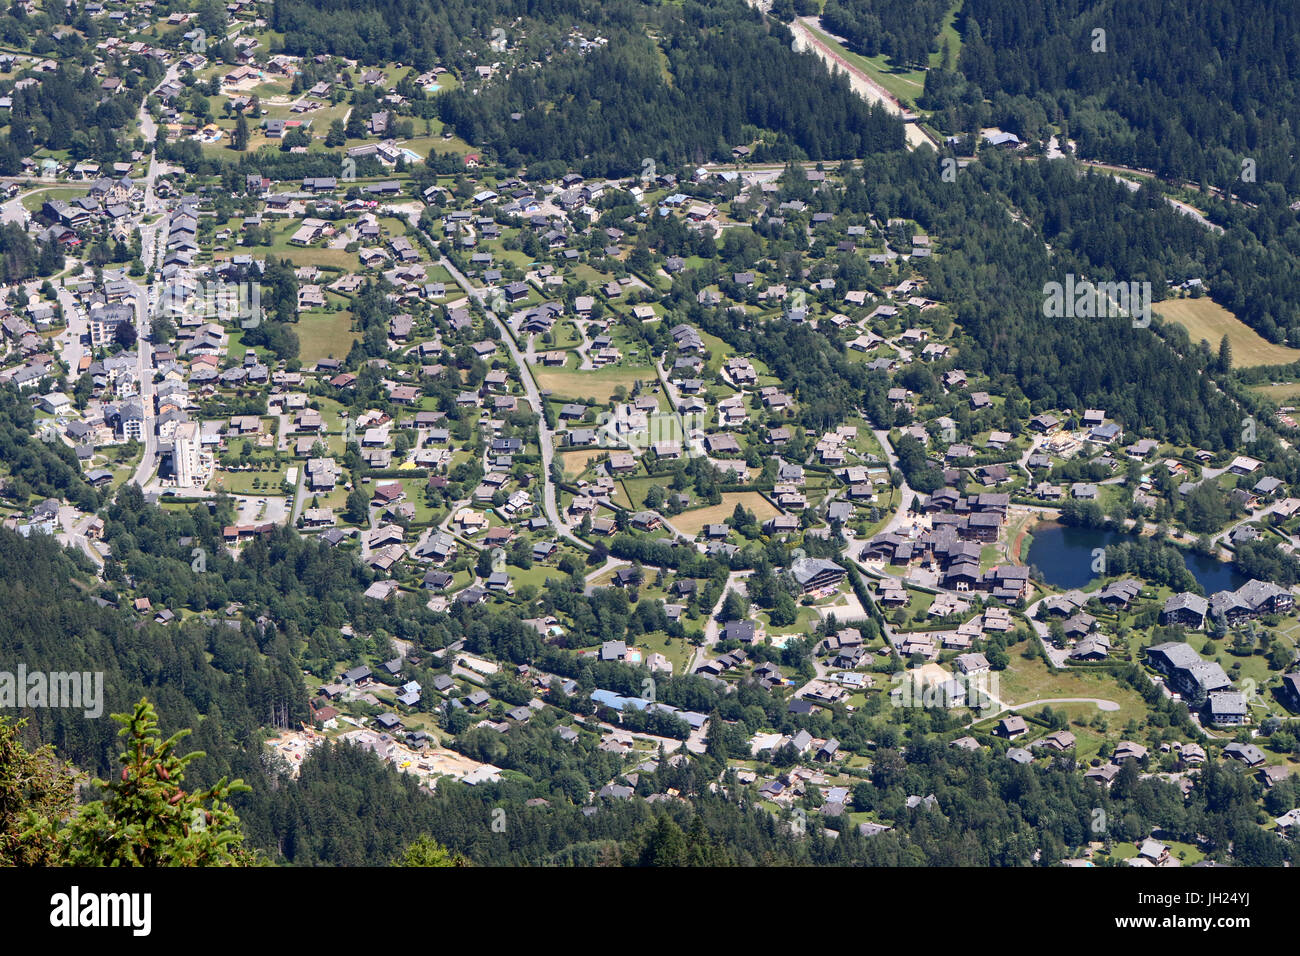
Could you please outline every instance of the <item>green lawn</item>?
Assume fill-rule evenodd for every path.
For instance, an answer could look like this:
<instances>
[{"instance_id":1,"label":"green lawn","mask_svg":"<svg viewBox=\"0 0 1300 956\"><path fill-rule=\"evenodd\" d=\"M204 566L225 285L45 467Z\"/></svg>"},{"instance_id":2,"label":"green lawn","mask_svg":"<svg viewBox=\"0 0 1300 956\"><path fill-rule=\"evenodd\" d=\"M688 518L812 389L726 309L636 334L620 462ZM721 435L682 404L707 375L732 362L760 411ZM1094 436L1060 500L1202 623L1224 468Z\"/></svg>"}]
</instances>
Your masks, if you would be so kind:
<instances>
[{"instance_id":1,"label":"green lawn","mask_svg":"<svg viewBox=\"0 0 1300 956\"><path fill-rule=\"evenodd\" d=\"M1027 661L1020 655L1024 645L1016 645L1009 649L1010 663L1007 669L998 673L997 696L1006 703L1023 703L1036 700L1068 698L1093 698L1113 701L1119 705L1119 710L1102 712L1091 703L1051 705L1055 711L1064 708L1071 717L1085 717L1090 720L1099 714L1109 725L1107 736L1118 742L1123 727L1132 717L1144 722L1149 709L1136 691L1122 686L1106 671L1075 668L1052 672L1039 656ZM1035 705L1030 712L1041 709Z\"/></svg>"},{"instance_id":2,"label":"green lawn","mask_svg":"<svg viewBox=\"0 0 1300 956\"><path fill-rule=\"evenodd\" d=\"M25 209L31 212L38 212L45 202L55 200L72 200L87 195L89 186L56 186L54 187L40 187L22 196L21 203Z\"/></svg>"},{"instance_id":3,"label":"green lawn","mask_svg":"<svg viewBox=\"0 0 1300 956\"><path fill-rule=\"evenodd\" d=\"M224 490L233 494L268 496L280 496L284 495L283 482L287 471L287 467L277 470L229 471L218 469L210 485L213 490Z\"/></svg>"},{"instance_id":4,"label":"green lawn","mask_svg":"<svg viewBox=\"0 0 1300 956\"><path fill-rule=\"evenodd\" d=\"M546 579L563 580L566 576L552 564L537 563L528 569L521 569L513 565L508 565L507 570L513 582L516 591L522 586L531 585L539 589L545 588Z\"/></svg>"},{"instance_id":5,"label":"green lawn","mask_svg":"<svg viewBox=\"0 0 1300 956\"><path fill-rule=\"evenodd\" d=\"M346 309L335 313L321 312L302 313L295 329L300 339L300 357L305 364L314 362L322 358L331 357L342 359L347 355L359 335L352 331L352 313Z\"/></svg>"},{"instance_id":6,"label":"green lawn","mask_svg":"<svg viewBox=\"0 0 1300 956\"><path fill-rule=\"evenodd\" d=\"M647 656L651 653L661 654L673 664L673 676L681 676L685 673L695 649L689 642L683 639L672 639L659 630L644 635L638 639L638 645L645 650Z\"/></svg>"},{"instance_id":7,"label":"green lawn","mask_svg":"<svg viewBox=\"0 0 1300 956\"><path fill-rule=\"evenodd\" d=\"M573 369L550 369L534 366L532 370L539 389L552 392L557 396L592 399L595 403L604 404L609 402L616 388L620 386L629 391L637 381L654 383L657 378L653 369L647 367L635 368L616 366L596 370L580 371Z\"/></svg>"}]
</instances>

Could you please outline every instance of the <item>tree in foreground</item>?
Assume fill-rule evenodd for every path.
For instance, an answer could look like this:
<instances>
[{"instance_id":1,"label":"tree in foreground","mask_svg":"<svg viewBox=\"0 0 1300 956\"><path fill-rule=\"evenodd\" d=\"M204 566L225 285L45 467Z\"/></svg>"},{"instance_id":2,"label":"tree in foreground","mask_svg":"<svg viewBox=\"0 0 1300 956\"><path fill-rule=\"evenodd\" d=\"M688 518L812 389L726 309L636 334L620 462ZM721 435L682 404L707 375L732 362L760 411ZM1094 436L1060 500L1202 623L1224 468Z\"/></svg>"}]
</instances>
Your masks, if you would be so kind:
<instances>
[{"instance_id":1,"label":"tree in foreground","mask_svg":"<svg viewBox=\"0 0 1300 956\"><path fill-rule=\"evenodd\" d=\"M219 782L207 790L186 791L183 787L186 765L205 754L195 751L178 757L176 747L191 730L183 729L164 741L159 733L156 713L147 700L142 699L131 714L112 715L123 727L119 734L126 739L121 777L110 782L96 779L93 785L105 791L104 799L86 804L62 828L48 815L34 831L52 844L59 863L77 866L242 866L256 863L256 855L243 848L239 818L227 801L232 794L250 789L240 780Z\"/></svg>"},{"instance_id":2,"label":"tree in foreground","mask_svg":"<svg viewBox=\"0 0 1300 956\"><path fill-rule=\"evenodd\" d=\"M53 747L48 744L29 752L20 740L20 731L26 721L0 718L0 866L48 866L60 863L55 844L35 832L42 820L63 820L75 807L74 776L70 766L56 758Z\"/></svg>"},{"instance_id":3,"label":"tree in foreground","mask_svg":"<svg viewBox=\"0 0 1300 956\"><path fill-rule=\"evenodd\" d=\"M466 857L459 853L454 853L428 836L421 836L408 845L391 865L401 867L465 867L473 865Z\"/></svg>"}]
</instances>

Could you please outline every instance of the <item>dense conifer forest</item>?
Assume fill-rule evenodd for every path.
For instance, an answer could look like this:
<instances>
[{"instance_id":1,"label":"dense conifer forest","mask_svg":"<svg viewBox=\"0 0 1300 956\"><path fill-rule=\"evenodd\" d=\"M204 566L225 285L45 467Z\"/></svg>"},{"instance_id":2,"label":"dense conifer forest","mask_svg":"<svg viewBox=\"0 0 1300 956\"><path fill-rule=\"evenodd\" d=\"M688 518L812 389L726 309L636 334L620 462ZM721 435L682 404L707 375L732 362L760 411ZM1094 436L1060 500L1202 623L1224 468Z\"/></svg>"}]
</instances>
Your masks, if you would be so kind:
<instances>
[{"instance_id":1,"label":"dense conifer forest","mask_svg":"<svg viewBox=\"0 0 1300 956\"><path fill-rule=\"evenodd\" d=\"M731 147L747 143L758 130L773 136L757 158L845 159L902 148L902 124L879 107L868 105L851 92L847 80L830 81L816 58L792 52L790 34L735 0L656 7L626 2L604 5L561 3L517 11L528 16L525 44L554 34L563 49L480 89L461 88L439 98L440 117L465 140L491 147L506 165L565 162L590 175L626 175L642 171L645 159L663 165L731 160ZM385 2L327 5L322 13L289 0L276 3L276 20L286 32L286 49L296 52L328 52L357 57L366 62L437 57L444 53L446 30L473 41L511 7L420 4L397 11ZM603 43L582 50L564 35L569 24L600 32Z\"/></svg>"},{"instance_id":2,"label":"dense conifer forest","mask_svg":"<svg viewBox=\"0 0 1300 956\"><path fill-rule=\"evenodd\" d=\"M901 66L927 65L930 52L935 51L940 26L951 5L947 0L828 0L821 14L823 25L836 35L848 40L852 49L869 57L883 55Z\"/></svg>"},{"instance_id":3,"label":"dense conifer forest","mask_svg":"<svg viewBox=\"0 0 1300 956\"><path fill-rule=\"evenodd\" d=\"M1271 0L1249 5L1214 2L1174 3L1152 0L1115 4L1076 0L966 0L958 19L964 38L956 69L992 103L992 120L1019 134L1036 136L1044 122L1064 121L1082 156L1154 170L1162 176L1206 183L1254 198L1267 182L1283 183L1292 194L1300 184L1295 158L1300 112L1295 65L1300 52L1300 10L1286 0ZM1252 160L1253 177L1243 176L1243 160Z\"/></svg>"}]
</instances>

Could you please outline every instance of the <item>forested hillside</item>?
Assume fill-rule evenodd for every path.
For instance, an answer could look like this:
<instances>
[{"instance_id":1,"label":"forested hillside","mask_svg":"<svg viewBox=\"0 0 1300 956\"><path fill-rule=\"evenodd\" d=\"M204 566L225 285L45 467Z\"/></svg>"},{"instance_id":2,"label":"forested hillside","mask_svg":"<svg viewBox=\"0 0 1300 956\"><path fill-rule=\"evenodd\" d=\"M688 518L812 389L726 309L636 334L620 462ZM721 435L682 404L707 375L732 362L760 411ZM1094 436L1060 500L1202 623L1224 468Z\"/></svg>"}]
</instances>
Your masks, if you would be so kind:
<instances>
[{"instance_id":1,"label":"forested hillside","mask_svg":"<svg viewBox=\"0 0 1300 956\"><path fill-rule=\"evenodd\" d=\"M586 175L626 175L641 169L644 157L663 163L731 161L731 146L748 143L759 129L778 133L777 145L754 156L758 159L855 157L902 147L901 124L877 107L870 107L850 91L847 81L832 82L816 59L791 52L788 37L779 38L750 23L735 23L723 35L683 29L665 50L674 83L664 83L654 45L641 36L614 40L608 49L584 55L568 54L534 72L522 71L473 95L461 90L441 98L442 118L466 140L494 144L507 164L553 160L576 161ZM511 113L524 113L520 122L511 122Z\"/></svg>"},{"instance_id":2,"label":"forested hillside","mask_svg":"<svg viewBox=\"0 0 1300 956\"><path fill-rule=\"evenodd\" d=\"M937 38L942 22L950 7L949 0L828 0L822 12L822 23L827 29L849 41L853 49L869 57L885 54L898 66L926 66L930 53L937 48Z\"/></svg>"},{"instance_id":3,"label":"forested hillside","mask_svg":"<svg viewBox=\"0 0 1300 956\"><path fill-rule=\"evenodd\" d=\"M1179 839L1201 832L1219 846L1235 839L1239 860L1250 865L1278 865L1288 855L1288 844L1256 827L1250 784L1239 775L1214 767L1187 803L1176 786L1157 779L1140 780L1132 763L1109 792L1078 777L1065 760L1044 770L1021 767L996 754L966 754L925 736L915 736L904 754L893 748L878 749L872 772L851 792L853 809L878 811L899 821L893 830L868 839L836 818L825 821L840 834L832 840L810 821L803 836L798 822L782 822L754 807L744 808L705 789L716 764L709 758L646 777L647 793L671 787L693 799L651 807L641 801L606 801L590 816L562 797L522 783L473 788L449 782L432 799L417 794L414 784L367 756L346 748L321 751L305 765L302 777L275 792L279 847L292 862L362 864L394 856L410 832L424 832L482 865L607 864L642 865L653 862L674 830L655 820L666 814L677 828L703 843L712 862L742 865L893 865L985 866L1052 865L1072 846L1085 842L1096 807L1113 819L1116 838L1137 838L1158 821ZM936 808L905 809L908 794L935 794ZM390 826L378 831L373 808L379 803ZM504 811L504 828L491 826L494 810ZM526 806L525 801L540 794L550 805ZM701 863L684 853L674 864Z\"/></svg>"},{"instance_id":4,"label":"forested hillside","mask_svg":"<svg viewBox=\"0 0 1300 956\"><path fill-rule=\"evenodd\" d=\"M132 85L117 95L104 96L96 75L75 66L61 65L57 71L50 73L40 85L17 89L12 94L12 105L6 112L9 124L9 135L0 140L0 174L11 175L20 173L20 160L41 147L54 151L66 150L73 159L95 158L103 162L120 161L129 155L132 143L123 133L131 122L144 94L143 84L148 78L133 77Z\"/></svg>"},{"instance_id":5,"label":"forested hillside","mask_svg":"<svg viewBox=\"0 0 1300 956\"><path fill-rule=\"evenodd\" d=\"M529 18L510 32L526 49L536 50L537 60L438 97L440 117L463 139L494 151L507 166L562 161L589 175L624 175L641 171L647 158L660 165L731 161L731 149L769 133L754 159L857 157L902 148L902 123L853 94L846 79L830 77L816 57L793 53L790 34L735 0L659 7L624 0L605 6L558 2L516 11ZM327 4L322 13L282 0L276 6L276 22L286 33L286 49L303 53L327 51L381 63L391 59L457 63L448 36L467 37L471 46L488 36L498 17L513 12L509 4L469 8L428 4L398 9L384 2ZM584 50L568 36L570 25L604 41Z\"/></svg>"},{"instance_id":6,"label":"forested hillside","mask_svg":"<svg viewBox=\"0 0 1300 956\"><path fill-rule=\"evenodd\" d=\"M1064 121L1082 156L1151 169L1166 177L1203 181L1252 196L1260 183L1281 182L1292 195L1300 190L1300 173L1295 162L1300 106L1296 64L1300 58L1300 7L1288 0L1238 4L1221 0L1102 2L1095 0L966 0L959 17L964 39L957 69L993 103L992 120L1021 135L1037 136L1036 123ZM1243 161L1252 160L1251 176L1244 176Z\"/></svg>"},{"instance_id":7,"label":"forested hillside","mask_svg":"<svg viewBox=\"0 0 1300 956\"><path fill-rule=\"evenodd\" d=\"M187 749L203 749L210 755L194 768L199 781L212 782L224 774L249 776L259 765L260 728L279 714L301 719L306 713L301 677L284 647L258 648L259 636L225 626L219 619L167 628L138 622L128 612L95 604L83 584L86 577L49 537L38 535L26 540L9 530L0 530L0 594L7 610L0 622L0 669L12 673L19 662L31 670L103 673L103 713L99 719L85 719L80 709L32 708L24 736L56 744L61 754L89 773L108 774L115 756L117 727L107 714L126 710L145 693L155 702L168 733L186 725L196 729Z\"/></svg>"},{"instance_id":8,"label":"forested hillside","mask_svg":"<svg viewBox=\"0 0 1300 956\"><path fill-rule=\"evenodd\" d=\"M1234 447L1239 438L1240 414L1206 376L1189 375L1186 363L1147 328L1133 328L1130 318L1045 318L1042 311L1044 283L1064 280L1080 263L1049 256L1040 235L1011 218L989 192L998 188L996 181L978 185L983 169L967 182L961 202L949 201L931 210L942 229L969 236L958 252L928 268L933 282L955 301L962 302L957 321L976 344L975 359L990 374L1005 375L1031 400L1048 406L1105 407L1136 427L1178 442L1198 442L1213 447ZM1099 268L1079 271L1098 282L1116 275L1124 281L1148 281L1153 278L1135 261L1132 272L1121 268L1118 260L1108 260Z\"/></svg>"},{"instance_id":9,"label":"forested hillside","mask_svg":"<svg viewBox=\"0 0 1300 956\"><path fill-rule=\"evenodd\" d=\"M1172 208L1157 189L1149 185L1135 192L1103 173L1084 173L1062 163L1003 163L1013 180L1008 192L1012 203L1026 214L1059 256L1076 260L1065 270L1106 279L1149 278L1158 298L1169 284L1200 276L1209 283L1211 297L1271 341L1300 346L1300 221L1275 196L1255 210L1218 205L1215 210L1233 215L1224 222L1241 226L1219 234Z\"/></svg>"},{"instance_id":10,"label":"forested hillside","mask_svg":"<svg viewBox=\"0 0 1300 956\"><path fill-rule=\"evenodd\" d=\"M1189 375L1187 363L1148 329L1134 329L1129 319L1044 318L1043 286L1073 270L1096 279L1152 280L1158 290L1165 285L1155 267L1169 251L1148 242L1149 260L1134 255L1124 246L1112 246L1113 256L1080 257L1050 256L1035 226L1013 220L1002 197L1016 190L1020 177L1050 176L1063 197L1080 190L1080 216L1091 215L1098 231L1104 219L1114 223L1105 234L1119 241L1148 243L1143 231L1119 228L1118 221L1149 202L1101 178L1091 183L1078 180L1067 170L1042 173L1024 164L994 162L969 169L954 183L945 183L934 171L932 153L869 160L861 171L849 171L841 210L915 219L928 230L955 237L952 251L920 266L944 300L961 303L957 319L970 344L963 351L963 364L1002 379L1008 389L1018 390L1033 407L1103 407L1114 410L1131 427L1215 447L1234 447L1239 438L1241 415L1205 376ZM827 374L825 363L804 363L801 369L788 369L794 380ZM875 388L858 381L853 388L870 408ZM1164 225L1181 227L1177 213L1155 210ZM708 328L726 338L729 320L721 315ZM822 383L805 391L814 395L835 395ZM1091 235L1083 219L1076 222L1079 236ZM1091 190L1106 190L1104 201L1097 193L1086 199ZM1120 266L1121 261L1133 262L1132 271Z\"/></svg>"},{"instance_id":11,"label":"forested hillside","mask_svg":"<svg viewBox=\"0 0 1300 956\"><path fill-rule=\"evenodd\" d=\"M25 502L33 495L66 499L87 510L93 510L99 506L100 496L86 481L73 450L61 442L43 442L34 437L35 416L31 405L12 387L0 388L0 476L0 496L14 502Z\"/></svg>"},{"instance_id":12,"label":"forested hillside","mask_svg":"<svg viewBox=\"0 0 1300 956\"><path fill-rule=\"evenodd\" d=\"M519 15L555 24L601 18L602 4L588 0L543 0L534 4L517 0L318 0L275 0L272 9L272 28L285 34L285 51L296 55L335 54L370 63L382 63L395 60L410 63L423 71L436 64L467 65L476 62L466 51L485 48L493 28Z\"/></svg>"}]
</instances>

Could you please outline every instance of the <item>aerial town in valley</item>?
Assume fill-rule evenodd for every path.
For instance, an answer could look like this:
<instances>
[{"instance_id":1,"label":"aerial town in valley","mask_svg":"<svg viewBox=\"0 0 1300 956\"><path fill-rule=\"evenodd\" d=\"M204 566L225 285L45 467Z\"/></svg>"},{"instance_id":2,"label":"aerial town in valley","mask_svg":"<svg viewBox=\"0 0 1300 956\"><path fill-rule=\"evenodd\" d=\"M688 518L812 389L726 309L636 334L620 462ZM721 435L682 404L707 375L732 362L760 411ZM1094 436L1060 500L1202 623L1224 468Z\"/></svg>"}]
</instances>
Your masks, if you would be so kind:
<instances>
[{"instance_id":1,"label":"aerial town in valley","mask_svg":"<svg viewBox=\"0 0 1300 956\"><path fill-rule=\"evenodd\" d=\"M1043 277L1115 283L1127 277L1079 236L1098 197L1191 248L1217 250L1237 197L1131 163L1084 161L1074 125L1047 138L996 113L959 128L886 84L815 3L792 6L789 55L826 78L837 61L852 72L836 93L896 131L892 149L823 158L755 119L727 125L726 141L680 160L624 155L621 168L517 147L535 102L485 124L486 97L562 63L596 62L621 40L597 16L547 33L506 16L497 29L390 59L322 44L287 3L18 0L0 57L1 472L6 564L59 570L52 606L85 605L121 659L76 658L78 670L110 671L114 713L148 695L175 721L220 721L203 746L256 742L231 775L282 778L287 788L404 775L429 807L510 806L509 814L565 813L565 844L499 851L402 803L397 851L424 833L480 862L592 864L598 839L652 852L666 827L730 812L767 820L764 850L714 843L715 865L786 853L804 862L1185 866L1294 861L1300 822L1300 459L1295 450L1300 348L1277 307L1276 337L1233 313L1215 291L1244 281L1207 252L1139 271L1151 300L1067 299L1067 318L1049 317ZM961 833L968 774L1000 793L1034 790L999 850L939 846L923 831ZM116 768L113 729L72 736L67 759L94 776ZM779 7L734 5L738 23L785 32ZM1033 813L1067 792L1079 818L1047 828ZM321 845L288 850L277 862L346 863ZM322 754L349 745L373 757L363 770ZM1231 791L1231 812L1206 809L1207 780ZM0 635L0 664L35 645ZM924 89L961 73L932 59ZM1004 264L1031 247L1041 274Z\"/></svg>"}]
</instances>

